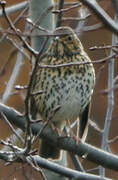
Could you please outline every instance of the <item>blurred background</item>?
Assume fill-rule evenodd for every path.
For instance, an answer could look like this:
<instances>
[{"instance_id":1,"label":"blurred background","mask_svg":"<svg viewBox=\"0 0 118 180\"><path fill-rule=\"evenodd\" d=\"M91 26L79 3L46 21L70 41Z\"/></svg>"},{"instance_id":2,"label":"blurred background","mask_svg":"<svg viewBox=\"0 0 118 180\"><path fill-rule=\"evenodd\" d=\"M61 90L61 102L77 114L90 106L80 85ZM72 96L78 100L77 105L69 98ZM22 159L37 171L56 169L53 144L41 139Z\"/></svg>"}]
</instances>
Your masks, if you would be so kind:
<instances>
[{"instance_id":1,"label":"blurred background","mask_svg":"<svg viewBox=\"0 0 118 180\"><path fill-rule=\"evenodd\" d=\"M6 34L0 33L0 94L1 102L2 102L9 106L13 107L22 113L24 112L24 99L26 94L26 90L20 90L18 91L15 87L16 85L25 86L28 84L29 75L30 71L30 62L24 57L20 66L19 72L16 79L9 97L6 96L6 89L11 76L13 73L14 67L16 63L17 55L18 51L8 39L2 37ZM89 55L92 60L98 60L103 58L109 55L110 51L102 49L103 50L97 50L91 51L90 48L96 46L111 45L112 36L112 32L106 28L99 19L92 12L87 10L83 5L82 7L73 9L63 14L63 18L72 17L76 17L74 18L80 17L86 12L92 14L84 21L80 22L76 20L64 20L63 24L71 27L76 30L76 32L80 31L79 36L86 51ZM100 147L101 145L101 134L99 130L103 130L106 115L107 107L107 94L103 93L104 90L107 89L108 71L108 63L104 63L100 64L94 64L95 69L96 73L96 84L92 100L91 115L91 120L97 124L93 124L94 128L90 125L89 131L87 139L87 142L95 146ZM18 179L27 179L24 168L20 164L16 164L8 166L4 166L3 162L0 166L1 170L0 171L0 179L14 179L15 177ZM118 93L117 89L114 91L115 95L114 107L111 126L110 131L109 140L118 135L118 124L117 126L118 112L117 108L118 100ZM6 138L10 136L11 132L7 124L2 120L0 120L0 139L6 140ZM110 0L100 0L99 3L104 10L113 18L114 16L114 10ZM24 31L26 14L14 25L18 28L23 32ZM82 160L82 163L85 169L96 168L94 167L98 166L85 160ZM7 30L9 27L4 18L0 16L0 29ZM111 150L114 154L118 154L118 142L114 141L110 146ZM110 178L118 179L118 173L111 170L107 170L107 176ZM20 0L7 0L7 7L12 5L24 1ZM83 31L84 27L88 27L98 24L99 28L96 28L90 31ZM21 11L20 11L9 16L12 20L14 22L16 18L20 15ZM118 64L116 59L115 64L115 76L117 76L118 68ZM37 178L37 173L32 172L32 176L34 179ZM10 34L9 37L16 41L16 37ZM65 2L76 2L78 1L66 0ZM71 160L68 166L72 167ZM98 131L94 129L98 128ZM31 174L30 177L31 180Z\"/></svg>"}]
</instances>

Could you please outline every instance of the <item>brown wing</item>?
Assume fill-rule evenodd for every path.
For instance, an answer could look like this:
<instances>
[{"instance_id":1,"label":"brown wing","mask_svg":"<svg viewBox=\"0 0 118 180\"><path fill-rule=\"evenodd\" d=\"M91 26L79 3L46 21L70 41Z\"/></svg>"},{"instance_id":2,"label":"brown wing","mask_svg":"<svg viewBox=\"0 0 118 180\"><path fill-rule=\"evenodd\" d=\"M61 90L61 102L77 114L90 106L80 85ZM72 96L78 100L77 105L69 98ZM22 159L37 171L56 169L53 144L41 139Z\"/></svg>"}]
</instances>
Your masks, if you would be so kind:
<instances>
[{"instance_id":1,"label":"brown wing","mask_svg":"<svg viewBox=\"0 0 118 180\"><path fill-rule=\"evenodd\" d=\"M88 129L88 120L89 116L90 112L89 114L90 110L91 102L89 102L89 103L86 107L83 112L80 116L80 139L81 137L82 141L85 141L87 135Z\"/></svg>"}]
</instances>

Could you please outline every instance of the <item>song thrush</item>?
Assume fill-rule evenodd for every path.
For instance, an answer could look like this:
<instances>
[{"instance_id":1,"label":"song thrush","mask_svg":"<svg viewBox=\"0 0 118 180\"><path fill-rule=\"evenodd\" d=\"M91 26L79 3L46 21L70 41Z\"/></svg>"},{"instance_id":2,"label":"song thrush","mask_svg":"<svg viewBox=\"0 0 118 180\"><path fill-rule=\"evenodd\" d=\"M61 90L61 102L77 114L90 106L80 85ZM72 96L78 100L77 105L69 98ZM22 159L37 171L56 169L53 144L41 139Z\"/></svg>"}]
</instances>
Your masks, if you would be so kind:
<instances>
[{"instance_id":1,"label":"song thrush","mask_svg":"<svg viewBox=\"0 0 118 180\"><path fill-rule=\"evenodd\" d=\"M31 102L31 109L34 115L39 114L44 122L48 121L51 117L50 122L58 129L62 131L68 119L71 123L79 117L80 121L79 129L80 133L80 138L84 137L87 133L88 121L88 117L89 105L95 82L95 75L94 68L92 64L90 59L84 50L82 45L80 41L77 36L71 28L67 27L59 27L54 31L54 35L55 35L51 44L47 51L45 56L40 60L40 65L55 65L73 63L73 64L78 62L83 64L74 66L66 66L54 68L40 68L38 65L37 67L32 84L32 91L37 92L41 90L45 92L40 95L38 93L33 96ZM60 155L60 149L53 147L50 143L43 139L41 149L41 156L47 158L58 159ZM57 108L57 111L54 110Z\"/></svg>"}]
</instances>

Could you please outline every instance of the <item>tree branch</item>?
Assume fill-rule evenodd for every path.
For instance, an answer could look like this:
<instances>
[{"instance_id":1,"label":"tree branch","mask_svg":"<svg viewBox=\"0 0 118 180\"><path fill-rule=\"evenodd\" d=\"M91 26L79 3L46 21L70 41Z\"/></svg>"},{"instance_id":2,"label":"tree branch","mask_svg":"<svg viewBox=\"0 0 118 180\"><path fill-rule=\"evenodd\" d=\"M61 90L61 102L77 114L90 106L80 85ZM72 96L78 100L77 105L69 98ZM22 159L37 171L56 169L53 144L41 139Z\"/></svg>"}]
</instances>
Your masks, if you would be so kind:
<instances>
[{"instance_id":1,"label":"tree branch","mask_svg":"<svg viewBox=\"0 0 118 180\"><path fill-rule=\"evenodd\" d=\"M16 12L21 10L27 7L28 6L28 2L27 1L23 1L25 2L18 3L8 7L6 7L6 12L7 14L11 14L16 13ZM0 17L3 16L3 13L1 9L0 12Z\"/></svg>"},{"instance_id":2,"label":"tree branch","mask_svg":"<svg viewBox=\"0 0 118 180\"><path fill-rule=\"evenodd\" d=\"M94 13L101 19L103 23L107 25L109 28L110 29L114 32L118 34L118 28L117 23L113 22L115 21L113 20L112 19L99 5L96 1L97 0L79 0L79 2L81 2L86 5L93 10Z\"/></svg>"},{"instance_id":3,"label":"tree branch","mask_svg":"<svg viewBox=\"0 0 118 180\"><path fill-rule=\"evenodd\" d=\"M74 138L70 137L59 137L55 131L49 127L45 127L40 136L40 138L44 138L48 140L52 145L65 150L73 153L76 154L81 157L87 157L84 159L91 161L104 167L112 169L118 171L118 156L117 156L101 150L90 145L86 143L79 142L78 145ZM4 113L7 119L16 126L20 128L24 131L25 131L26 127L26 120L24 116L14 109L0 103L0 109L2 113ZM31 126L33 135L37 135L41 128L42 130L43 126L43 123L33 123Z\"/></svg>"},{"instance_id":4,"label":"tree branch","mask_svg":"<svg viewBox=\"0 0 118 180\"><path fill-rule=\"evenodd\" d=\"M35 163L41 167L56 172L54 173L59 173L59 174L70 178L74 178L74 179L76 178L80 180L106 180L110 180L112 179L104 178L103 178L99 176L93 175L86 173L87 174L80 172L79 172L75 170L73 170L69 168L64 167L53 162L47 160L36 155L34 156L29 156L22 158L23 156L19 153L17 160L14 153L15 152L6 152L0 151L0 159L4 159L3 160L12 162L12 160L15 160L17 162L29 162L33 164L34 163ZM21 160L20 158L21 156Z\"/></svg>"}]
</instances>

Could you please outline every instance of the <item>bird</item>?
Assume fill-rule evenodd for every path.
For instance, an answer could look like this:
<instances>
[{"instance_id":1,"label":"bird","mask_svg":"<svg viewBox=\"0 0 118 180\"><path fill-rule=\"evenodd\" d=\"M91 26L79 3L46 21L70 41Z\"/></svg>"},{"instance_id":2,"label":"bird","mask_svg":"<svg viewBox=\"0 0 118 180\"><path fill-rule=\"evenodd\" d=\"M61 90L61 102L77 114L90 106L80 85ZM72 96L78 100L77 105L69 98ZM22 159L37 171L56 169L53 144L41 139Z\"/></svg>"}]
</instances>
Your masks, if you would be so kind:
<instances>
[{"instance_id":1,"label":"bird","mask_svg":"<svg viewBox=\"0 0 118 180\"><path fill-rule=\"evenodd\" d=\"M35 93L31 98L31 114L36 114L32 118L40 117L44 123L50 121L54 128L62 132L68 121L71 123L79 118L79 133L80 139L85 139L87 135L88 127L88 120L91 98L95 84L95 71L91 60L85 51L82 44L77 35L70 27L63 26L57 28L54 30L52 40L49 47L37 66L32 82L32 92L37 92L42 91L42 94ZM61 150L51 144L44 138L41 143L40 154L42 157L53 160L60 159ZM41 68L41 64L43 66L47 65L50 68ZM51 69L51 65L56 67ZM75 64L79 63L79 65Z\"/></svg>"}]
</instances>

